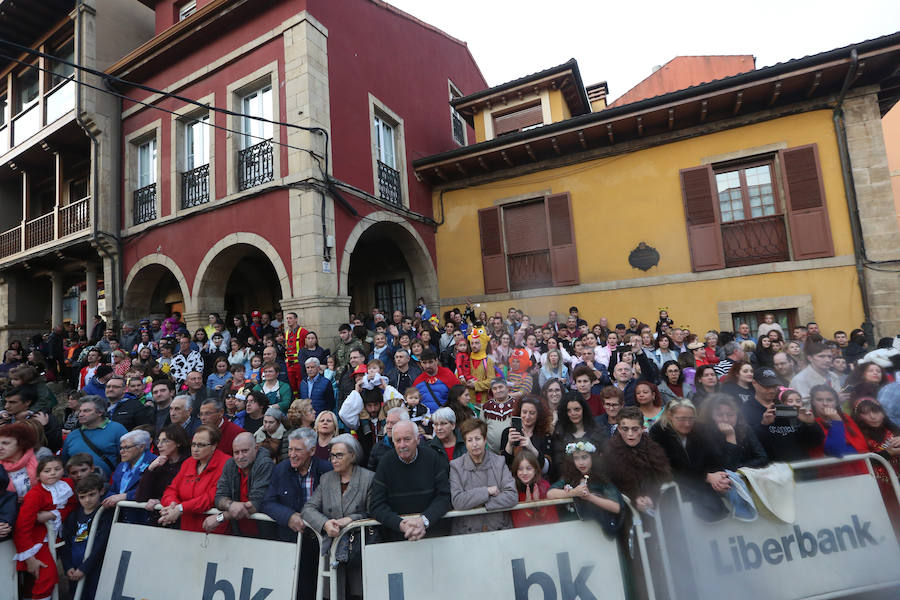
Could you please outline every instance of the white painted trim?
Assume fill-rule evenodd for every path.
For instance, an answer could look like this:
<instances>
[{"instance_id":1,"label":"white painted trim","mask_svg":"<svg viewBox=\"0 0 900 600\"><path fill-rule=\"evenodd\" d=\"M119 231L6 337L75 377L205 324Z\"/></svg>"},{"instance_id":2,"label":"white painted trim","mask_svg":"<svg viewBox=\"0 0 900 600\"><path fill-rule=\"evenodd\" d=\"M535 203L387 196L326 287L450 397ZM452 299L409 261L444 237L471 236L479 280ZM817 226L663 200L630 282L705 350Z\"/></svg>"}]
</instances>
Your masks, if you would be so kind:
<instances>
[{"instance_id":1,"label":"white painted trim","mask_svg":"<svg viewBox=\"0 0 900 600\"><path fill-rule=\"evenodd\" d=\"M369 130L372 161L373 195L380 198L378 174L378 156L374 132L374 118L378 112L389 121L393 121L395 132L395 154L397 162L397 167L400 174L402 206L409 208L409 199L407 159L405 140L405 127L403 119L372 94L368 93L369 119Z\"/></svg>"},{"instance_id":2,"label":"white painted trim","mask_svg":"<svg viewBox=\"0 0 900 600\"><path fill-rule=\"evenodd\" d=\"M572 286L531 289L502 294L485 294L468 296L473 302L500 302L520 299L627 289L725 279L772 273L803 271L812 271L825 268L845 267L855 265L855 259L851 254L833 257L799 261L787 261L694 273L692 272L600 282L586 283ZM464 303L467 297L447 297L440 300L442 306Z\"/></svg>"},{"instance_id":3,"label":"white painted trim","mask_svg":"<svg viewBox=\"0 0 900 600\"><path fill-rule=\"evenodd\" d=\"M191 105L185 105L179 109L175 109L171 119L169 166L170 182L170 215L184 215L196 211L206 205L181 210L181 175L185 158L184 154L185 120L208 114L210 126L209 138L209 199L208 204L216 201L215 186L215 140L217 130L213 128L216 116L214 112ZM215 92L196 100L204 104L215 106Z\"/></svg>"},{"instance_id":4,"label":"white painted trim","mask_svg":"<svg viewBox=\"0 0 900 600\"><path fill-rule=\"evenodd\" d=\"M157 119L125 136L123 170L124 182L124 203L125 221L124 230L135 226L133 221L134 215L133 206L136 187L137 175L138 146L142 143L151 139L155 139L157 152L156 163L156 180L157 190L155 202L156 206L156 218L146 223L155 223L161 218L161 212L163 191L161 183L162 163L162 119Z\"/></svg>"}]
</instances>

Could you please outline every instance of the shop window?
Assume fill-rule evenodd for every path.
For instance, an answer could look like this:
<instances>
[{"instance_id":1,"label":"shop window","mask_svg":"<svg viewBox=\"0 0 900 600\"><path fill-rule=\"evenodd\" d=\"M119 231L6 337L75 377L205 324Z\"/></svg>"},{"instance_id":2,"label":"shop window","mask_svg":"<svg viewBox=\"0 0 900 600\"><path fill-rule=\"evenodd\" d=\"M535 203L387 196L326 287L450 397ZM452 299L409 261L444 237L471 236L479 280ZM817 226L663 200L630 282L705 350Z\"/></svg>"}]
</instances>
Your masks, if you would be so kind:
<instances>
[{"instance_id":1,"label":"shop window","mask_svg":"<svg viewBox=\"0 0 900 600\"><path fill-rule=\"evenodd\" d=\"M552 286L565 286L578 284L579 280L570 197L568 192L502 207L492 207L478 210L485 293L499 293Z\"/></svg>"},{"instance_id":2,"label":"shop window","mask_svg":"<svg viewBox=\"0 0 900 600\"><path fill-rule=\"evenodd\" d=\"M833 256L833 247L816 145L811 145L784 150L772 155L735 164L709 165L681 170L681 183L693 271L701 271L789 260L800 260ZM784 190L784 199L780 198L779 188Z\"/></svg>"}]
</instances>

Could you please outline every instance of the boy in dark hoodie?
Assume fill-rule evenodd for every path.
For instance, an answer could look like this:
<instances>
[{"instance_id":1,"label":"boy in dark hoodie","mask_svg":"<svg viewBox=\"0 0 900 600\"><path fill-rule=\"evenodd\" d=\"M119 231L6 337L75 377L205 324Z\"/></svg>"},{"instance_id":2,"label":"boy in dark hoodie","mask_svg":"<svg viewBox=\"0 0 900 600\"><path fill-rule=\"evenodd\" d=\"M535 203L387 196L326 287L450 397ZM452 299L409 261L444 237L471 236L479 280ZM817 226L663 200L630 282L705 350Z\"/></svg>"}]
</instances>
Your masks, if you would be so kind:
<instances>
[{"instance_id":1,"label":"boy in dark hoodie","mask_svg":"<svg viewBox=\"0 0 900 600\"><path fill-rule=\"evenodd\" d=\"M85 579L81 598L85 600L94 600L99 581L99 577L114 514L114 510L104 510L100 515L95 531L90 532L105 489L103 481L97 474L91 474L86 476L76 484L75 489L80 506L70 514L63 527L62 536L66 543L59 552L64 571L70 582L70 594L74 598L79 580ZM86 552L89 537L93 532L93 543L90 553Z\"/></svg>"}]
</instances>

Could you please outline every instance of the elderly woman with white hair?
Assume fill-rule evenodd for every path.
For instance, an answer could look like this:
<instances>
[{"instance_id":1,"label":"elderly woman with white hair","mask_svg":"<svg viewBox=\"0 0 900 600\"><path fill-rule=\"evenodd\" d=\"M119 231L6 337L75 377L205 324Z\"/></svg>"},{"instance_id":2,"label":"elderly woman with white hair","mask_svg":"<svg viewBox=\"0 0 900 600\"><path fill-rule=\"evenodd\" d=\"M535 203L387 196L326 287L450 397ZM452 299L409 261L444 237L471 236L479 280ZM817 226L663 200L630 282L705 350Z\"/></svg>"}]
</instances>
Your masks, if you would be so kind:
<instances>
[{"instance_id":1,"label":"elderly woman with white hair","mask_svg":"<svg viewBox=\"0 0 900 600\"><path fill-rule=\"evenodd\" d=\"M334 390L332 386L332 382L323 375L320 368L321 364L318 358L314 357L310 357L304 362L305 374L303 378L300 382L298 393L300 398L307 398L311 399L313 407L318 414L324 411L331 411L335 409L335 403Z\"/></svg>"},{"instance_id":2,"label":"elderly woman with white hair","mask_svg":"<svg viewBox=\"0 0 900 600\"><path fill-rule=\"evenodd\" d=\"M323 534L322 553L330 550L331 540L339 535L342 530L354 521L367 518L367 506L374 473L358 465L364 453L358 441L351 434L343 434L332 438L330 446L330 461L334 471L322 474L319 484L301 511L302 518L309 526ZM362 597L362 577L360 556L353 556L354 537L361 532L352 532L343 538L342 544L349 544L345 549L338 548L336 558L345 564L345 570L338 570L339 586L344 586L346 598Z\"/></svg>"},{"instance_id":3,"label":"elderly woman with white hair","mask_svg":"<svg viewBox=\"0 0 900 600\"><path fill-rule=\"evenodd\" d=\"M151 441L151 434L144 430L136 429L121 436L119 443L119 449L121 461L113 472L109 490L102 504L107 508L113 508L119 502L125 500L134 501L141 477L148 467L158 457L150 451Z\"/></svg>"},{"instance_id":4,"label":"elderly woman with white hair","mask_svg":"<svg viewBox=\"0 0 900 600\"><path fill-rule=\"evenodd\" d=\"M266 447L269 451L269 455L278 463L280 449L282 441L285 435L285 428L283 424L284 415L278 406L270 406L266 411L264 415L262 425L254 434L255 439L258 447Z\"/></svg>"},{"instance_id":5,"label":"elderly woman with white hair","mask_svg":"<svg viewBox=\"0 0 900 600\"><path fill-rule=\"evenodd\" d=\"M448 462L461 456L466 453L466 447L465 443L457 434L457 425L455 412L449 407L445 406L432 413L431 422L434 429L434 435L427 445L439 453L447 457Z\"/></svg>"}]
</instances>

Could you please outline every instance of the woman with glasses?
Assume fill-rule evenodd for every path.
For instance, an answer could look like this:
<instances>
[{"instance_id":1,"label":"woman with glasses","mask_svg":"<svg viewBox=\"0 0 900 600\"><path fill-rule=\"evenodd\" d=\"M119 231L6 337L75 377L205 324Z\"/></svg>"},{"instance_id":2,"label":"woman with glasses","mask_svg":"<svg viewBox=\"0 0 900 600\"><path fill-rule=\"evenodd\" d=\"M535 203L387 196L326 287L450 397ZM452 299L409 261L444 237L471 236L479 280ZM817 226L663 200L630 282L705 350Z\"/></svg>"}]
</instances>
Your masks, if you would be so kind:
<instances>
[{"instance_id":1,"label":"woman with glasses","mask_svg":"<svg viewBox=\"0 0 900 600\"><path fill-rule=\"evenodd\" d=\"M185 460L180 470L163 495L161 502L163 506L158 522L163 525L169 525L181 518L181 530L201 532L205 512L213 507L217 482L229 457L216 449L222 437L219 429L202 424L194 434L191 444L191 457ZM223 527L215 532L220 533L225 532Z\"/></svg>"},{"instance_id":2,"label":"woman with glasses","mask_svg":"<svg viewBox=\"0 0 900 600\"><path fill-rule=\"evenodd\" d=\"M676 400L668 403L661 418L650 428L649 437L663 448L670 463L674 479L679 486L683 499L693 504L695 514L703 520L712 521L724 518L729 513L721 498L732 488L732 482L725 470L723 460L716 447L702 427L697 425L695 406L688 400Z\"/></svg>"},{"instance_id":3,"label":"woman with glasses","mask_svg":"<svg viewBox=\"0 0 900 600\"><path fill-rule=\"evenodd\" d=\"M684 372L676 360L669 360L662 364L661 369L661 382L658 387L664 403L668 403L669 401L684 398L687 391L684 387Z\"/></svg>"},{"instance_id":4,"label":"woman with glasses","mask_svg":"<svg viewBox=\"0 0 900 600\"><path fill-rule=\"evenodd\" d=\"M151 513L151 521L155 522L156 513L155 508L166 489L171 483L180 470L183 463L190 455L190 437L184 428L178 424L173 424L166 427L160 432L156 441L156 447L159 455L149 464L140 479L134 501L146 503L145 509Z\"/></svg>"},{"instance_id":5,"label":"woman with glasses","mask_svg":"<svg viewBox=\"0 0 900 600\"><path fill-rule=\"evenodd\" d=\"M374 473L357 465L362 457L362 447L351 434L343 434L332 438L330 445L330 459L333 470L322 474L319 484L302 509L301 515L304 522L322 535L323 542L322 553L327 552L332 540L351 522L367 518L367 506ZM352 556L352 550L348 562L338 571L339 587L343 586L346 598L362 598L362 577L360 556ZM363 534L358 530L347 535L356 536Z\"/></svg>"},{"instance_id":6,"label":"woman with glasses","mask_svg":"<svg viewBox=\"0 0 900 600\"><path fill-rule=\"evenodd\" d=\"M150 451L151 437L147 431L136 429L121 436L119 443L119 449L121 461L112 473L111 484L106 497L102 503L105 508L114 508L120 501L127 500L134 501L141 477L148 467L158 457Z\"/></svg>"}]
</instances>

